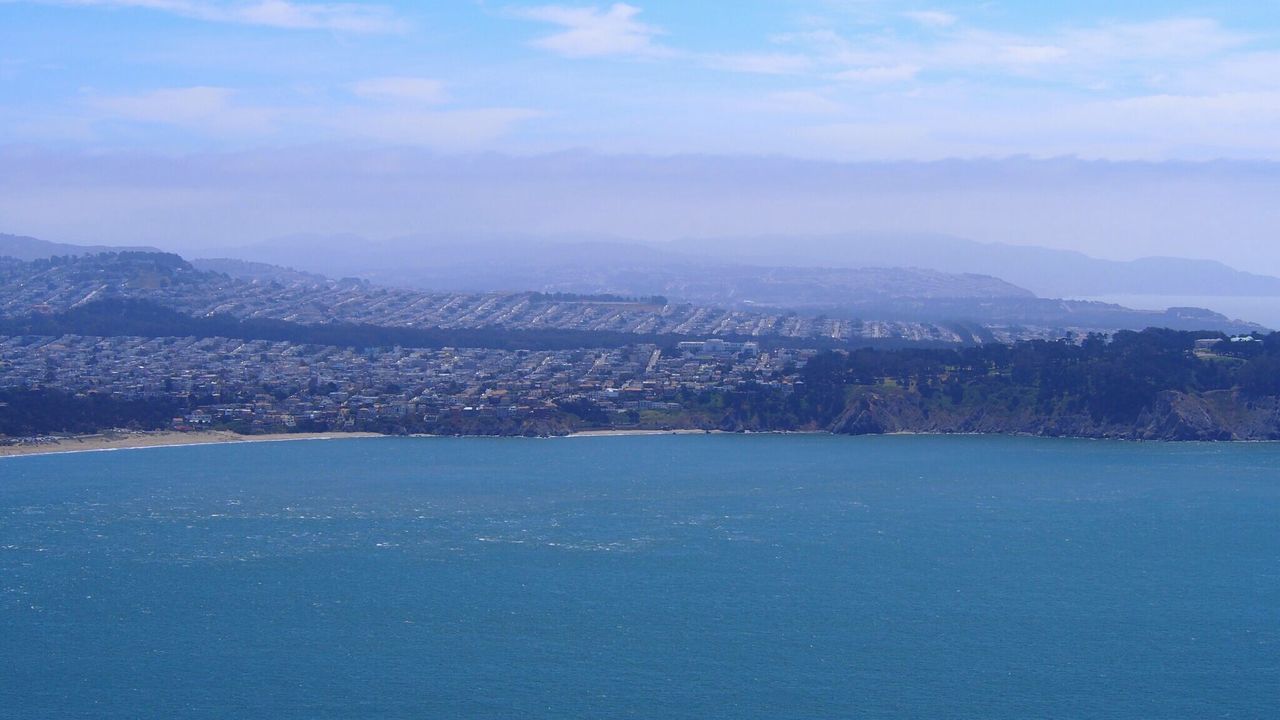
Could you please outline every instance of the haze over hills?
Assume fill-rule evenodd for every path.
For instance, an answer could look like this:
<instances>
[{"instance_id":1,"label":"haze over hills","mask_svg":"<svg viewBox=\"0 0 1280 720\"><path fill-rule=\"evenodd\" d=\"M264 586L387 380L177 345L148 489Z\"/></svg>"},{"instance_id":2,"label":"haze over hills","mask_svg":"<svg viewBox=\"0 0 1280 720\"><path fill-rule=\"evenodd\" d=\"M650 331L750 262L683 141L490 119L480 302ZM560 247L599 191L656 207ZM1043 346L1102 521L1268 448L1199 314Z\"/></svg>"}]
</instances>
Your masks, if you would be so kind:
<instances>
[{"instance_id":1,"label":"haze over hills","mask_svg":"<svg viewBox=\"0 0 1280 720\"><path fill-rule=\"evenodd\" d=\"M328 235L305 234L286 236L244 246L218 249L218 255L296 268L333 277L355 276L384 284L418 288L463 291L550 289L549 285L580 280L584 285L567 290L584 291L591 282L590 291L603 291L607 276L624 268L649 269L673 266L673 259L683 266L695 268L711 267L716 262L699 258L674 257L662 248L606 236L584 235L565 235L552 239L530 235L508 234L415 235L375 241L352 233Z\"/></svg>"},{"instance_id":2,"label":"haze over hills","mask_svg":"<svg viewBox=\"0 0 1280 720\"><path fill-rule=\"evenodd\" d=\"M322 282L328 279L321 275L300 271L278 265L226 258L206 258L191 261L191 265L197 270L224 274L240 280L290 282Z\"/></svg>"},{"instance_id":3,"label":"haze over hills","mask_svg":"<svg viewBox=\"0 0 1280 720\"><path fill-rule=\"evenodd\" d=\"M793 268L711 263L706 257L689 259L649 245L602 240L567 243L528 238L485 243L479 253L455 240L424 244L422 238L407 238L360 250L351 237L342 237L333 253L325 252L325 238L297 238L264 248L279 255L282 249L318 271L311 272L249 260L225 259L193 260L192 267L242 280L300 286L331 283L323 269L362 283L439 292L556 293L638 298L661 297L672 303L751 312L758 311L774 316L798 313L840 322L885 321L940 327L968 326L1006 329L976 336L987 342L1008 331L1016 338L1062 331L1140 329L1150 326L1247 332L1262 327L1201 308L1177 307L1160 310L1136 310L1109 303L1038 298L1028 291L987 275L949 274L915 268ZM46 258L66 246L46 244ZM396 268L390 264L397 257L405 258ZM367 267L383 268L379 271L360 271Z\"/></svg>"},{"instance_id":4,"label":"haze over hills","mask_svg":"<svg viewBox=\"0 0 1280 720\"><path fill-rule=\"evenodd\" d=\"M85 154L0 148L0 227L38 237L90 244L149 244L190 257L225 255L225 248L297 233L324 235L346 231L377 240L420 233L499 234L569 237L577 234L656 241L690 238L777 236L821 237L879 233L891 238L925 234L1077 250L1093 257L1121 260L1151 256L1208 257L1236 268L1280 276L1274 229L1280 226L1280 162L1153 163L1021 158L885 162L808 161L783 157L703 155L621 155L597 152L497 153L450 154L403 148L306 147L233 152ZM80 212L51 212L67 203Z\"/></svg>"},{"instance_id":5,"label":"haze over hills","mask_svg":"<svg viewBox=\"0 0 1280 720\"><path fill-rule=\"evenodd\" d=\"M767 298L786 288L803 292L788 305L814 305L868 296L955 297L1018 295L1025 289L1044 299L1125 295L1182 296L1280 296L1280 278L1236 269L1217 261L1169 257L1150 257L1127 261L1104 260L1071 250L978 241L937 234L774 235L690 238L667 242L645 242L604 235L422 234L377 241L349 234L287 236L215 252L218 259L257 262L334 277L355 276L384 284L431 289L476 291L533 289L555 291L643 294L687 293L692 302L732 302L751 295ZM124 249L151 250L155 248L52 243L25 236L0 235L0 254L23 259ZM902 270L895 286L884 287L886 272L870 276L829 272L870 268L909 268L961 276L988 276L988 280L951 278L947 288L940 276ZM772 268L766 280L749 289L740 286L754 275L748 267ZM833 297L826 297L818 288L831 285ZM706 286L711 276L723 281L716 287Z\"/></svg>"},{"instance_id":6,"label":"haze over hills","mask_svg":"<svg viewBox=\"0 0 1280 720\"><path fill-rule=\"evenodd\" d=\"M632 241L609 236L452 235L420 235L377 241L347 234L328 236L292 236L225 250L227 256L300 268L329 275L350 274L400 284L457 284L456 289L488 289L526 287L535 282L605 282L622 267L704 269L732 266L843 269L878 268L919 268L943 273L990 275L1044 297L1077 297L1121 294L1227 296L1280 296L1280 278L1238 270L1217 261L1154 256L1130 261L1103 260L1074 251L1032 246L986 243L946 235L911 234L686 238L668 243Z\"/></svg>"},{"instance_id":7,"label":"haze over hills","mask_svg":"<svg viewBox=\"0 0 1280 720\"><path fill-rule=\"evenodd\" d=\"M47 241L32 237L0 233L0 257L10 257L26 261L57 256L69 256L95 254L105 252L130 251L159 252L156 248L144 246L122 246L80 245Z\"/></svg>"},{"instance_id":8,"label":"haze over hills","mask_svg":"<svg viewBox=\"0 0 1280 720\"><path fill-rule=\"evenodd\" d=\"M296 236L225 251L227 255L260 262L296 267L334 277L350 275L381 284L422 289L475 292L536 290L546 292L607 293L633 296L663 295L694 303L824 308L892 299L1031 298L1033 293L994 277L977 273L955 274L910 267L878 268L799 267L778 263L765 266L673 251L669 246L603 237L576 237L553 239L531 236L411 236L373 243L350 235L328 236Z\"/></svg>"},{"instance_id":9,"label":"haze over hills","mask_svg":"<svg viewBox=\"0 0 1280 720\"><path fill-rule=\"evenodd\" d=\"M837 267L910 266L954 273L986 273L1031 290L1041 297L1070 297L1120 294L1229 296L1252 295L1280 296L1280 278L1237 270L1217 261L1167 257L1150 257L1127 261L1098 259L1076 251L999 243L986 243L944 235L916 234L857 235L691 238L673 242L673 248L694 256L723 258L759 265L792 264Z\"/></svg>"}]
</instances>

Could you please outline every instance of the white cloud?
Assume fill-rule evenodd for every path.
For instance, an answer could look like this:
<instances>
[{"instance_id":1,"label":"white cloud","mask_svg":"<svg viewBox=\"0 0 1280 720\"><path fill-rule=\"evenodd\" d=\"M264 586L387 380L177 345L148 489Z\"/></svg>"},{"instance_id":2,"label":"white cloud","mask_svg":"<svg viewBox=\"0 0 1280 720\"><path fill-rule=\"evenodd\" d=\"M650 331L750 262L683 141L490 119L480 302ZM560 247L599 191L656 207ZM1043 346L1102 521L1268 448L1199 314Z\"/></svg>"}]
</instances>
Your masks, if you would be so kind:
<instances>
[{"instance_id":1,"label":"white cloud","mask_svg":"<svg viewBox=\"0 0 1280 720\"><path fill-rule=\"evenodd\" d=\"M1067 49L1054 45L1020 44L1011 44L998 48L993 57L1003 64L1019 66L1053 62L1064 58L1070 53Z\"/></svg>"},{"instance_id":2,"label":"white cloud","mask_svg":"<svg viewBox=\"0 0 1280 720\"><path fill-rule=\"evenodd\" d=\"M940 76L981 73L973 79L985 86L998 74L1044 80L1094 90L1119 84L1147 83L1153 79L1182 72L1239 51L1254 39L1250 35L1229 30L1213 19L1175 18L1135 23L1106 23L1084 27L1070 27L1039 33L997 32L957 23L947 26L947 32L922 38L888 34L875 30L847 36L826 28L777 36L773 39L813 58L813 67L840 74L841 79L865 82L902 80L921 72L932 72Z\"/></svg>"},{"instance_id":3,"label":"white cloud","mask_svg":"<svg viewBox=\"0 0 1280 720\"><path fill-rule=\"evenodd\" d=\"M1084 158L1158 161L1181 158L1194 160L1280 158L1280 138L1273 130L1280 122L1280 91L1240 92L1195 95L1157 94L1109 99L1066 99L1045 91L1038 104L1010 89L1002 94L988 91L979 101L967 97L967 87L961 86L946 92L936 90L867 99L841 118L798 129L796 135L807 139L816 153L862 159L1030 156L1034 157L1075 156Z\"/></svg>"},{"instance_id":4,"label":"white cloud","mask_svg":"<svg viewBox=\"0 0 1280 720\"><path fill-rule=\"evenodd\" d=\"M89 104L107 119L176 126L215 135L263 135L272 132L275 113L269 109L240 106L233 102L235 92L229 88L199 86L193 87L160 89L138 95L90 98Z\"/></svg>"},{"instance_id":5,"label":"white cloud","mask_svg":"<svg viewBox=\"0 0 1280 720\"><path fill-rule=\"evenodd\" d=\"M1160 79L1185 73L1191 66L1240 49L1255 38L1226 28L1211 18L1179 17L1127 23L1111 22L1022 33L994 31L967 24L953 14L932 8L881 16L882 26L860 24L861 31L846 36L829 27L811 23L807 30L776 35L768 39L781 47L774 51L725 53L671 47L656 43L662 29L639 22L640 8L618 2L610 6L577 7L553 5L508 10L511 16L559 25L566 31L536 39L533 45L570 57L626 56L648 58L661 57L689 65L732 72L824 78L853 86L920 85L924 73L938 82L971 81L976 88L998 86L1000 76L1048 83L1060 89L1071 86L1088 93L1118 92L1117 88L1159 90ZM887 32L890 17L905 18L937 32L919 36Z\"/></svg>"},{"instance_id":6,"label":"white cloud","mask_svg":"<svg viewBox=\"0 0 1280 720\"><path fill-rule=\"evenodd\" d=\"M9 2L32 2L52 5L146 9L204 21L253 25L289 29L327 30L360 33L374 33L395 32L405 29L406 24L385 6L365 3L318 3L289 0L5 0Z\"/></svg>"},{"instance_id":7,"label":"white cloud","mask_svg":"<svg viewBox=\"0 0 1280 720\"><path fill-rule=\"evenodd\" d=\"M79 103L9 102L0 107L0 137L41 140L61 133L73 142L142 144L156 137L140 124L183 127L196 136L254 142L322 142L351 139L439 148L550 150L579 145L614 152L758 152L825 157L924 158L1062 154L1117 158L1280 157L1280 55L1267 40L1207 18L1173 18L1042 28L1021 32L997 31L968 18L947 23L933 17L937 32L903 32L901 7L881 12L878 25L797 25L801 32L762 38L760 47L726 48L704 38L671 40L634 5L605 3L589 6L543 5L502 10L503 16L532 20L536 46L569 57L619 57L638 61L634 67L566 67L536 90L519 87L519 73L477 72L488 88L467 88L467 98L487 91L494 107L454 107L441 80L399 74L387 65L344 87L279 83L239 92L215 85L143 91L124 86L118 97L82 96ZM193 17L288 27L315 27L318 9L374 6L293 2L186 0L59 0L64 4L146 8ZM575 91L577 78L626 99L608 107ZM644 75L640 96L609 75L624 69ZM774 75L733 82L710 71ZM546 107L556 114L543 122L527 122L540 114L529 107ZM536 97L523 108L495 98ZM666 60L660 71L644 76L652 58Z\"/></svg>"},{"instance_id":8,"label":"white cloud","mask_svg":"<svg viewBox=\"0 0 1280 720\"><path fill-rule=\"evenodd\" d=\"M1063 31L1054 42L1070 49L1077 57L1101 60L1168 60L1201 58L1243 46L1253 38L1249 35L1224 29L1216 20L1204 18L1172 18L1138 23L1111 23L1085 28L1074 28Z\"/></svg>"},{"instance_id":9,"label":"white cloud","mask_svg":"<svg viewBox=\"0 0 1280 720\"><path fill-rule=\"evenodd\" d=\"M512 16L562 26L565 30L533 41L533 45L567 57L596 57L618 55L665 55L666 50L653 42L653 38L662 33L659 28L641 22L636 18L641 12L640 8L622 3L616 3L606 9L594 7L574 7L551 5L517 9L511 11Z\"/></svg>"},{"instance_id":10,"label":"white cloud","mask_svg":"<svg viewBox=\"0 0 1280 720\"><path fill-rule=\"evenodd\" d=\"M357 95L366 98L422 104L441 104L447 102L448 98L444 85L441 81L428 78L400 76L366 79L353 84L352 91Z\"/></svg>"},{"instance_id":11,"label":"white cloud","mask_svg":"<svg viewBox=\"0 0 1280 720\"><path fill-rule=\"evenodd\" d=\"M832 77L837 80L849 82L869 84L885 84L906 82L914 79L920 71L919 66L906 64L897 65L854 68L836 73Z\"/></svg>"},{"instance_id":12,"label":"white cloud","mask_svg":"<svg viewBox=\"0 0 1280 720\"><path fill-rule=\"evenodd\" d=\"M945 12L933 10L927 11L915 11L904 13L905 17L927 27L938 28L948 27L954 25L957 21L956 16Z\"/></svg>"},{"instance_id":13,"label":"white cloud","mask_svg":"<svg viewBox=\"0 0 1280 720\"><path fill-rule=\"evenodd\" d=\"M1232 54L1213 64L1197 64L1178 73L1177 83L1190 90L1201 93L1235 91L1264 90L1280 91L1280 51L1261 51Z\"/></svg>"},{"instance_id":14,"label":"white cloud","mask_svg":"<svg viewBox=\"0 0 1280 720\"><path fill-rule=\"evenodd\" d=\"M342 137L352 137L395 145L413 146L452 151L481 149L506 135L520 122L541 115L537 111L521 108L490 108L437 111L385 111L354 108L326 115L328 127L332 134Z\"/></svg>"},{"instance_id":15,"label":"white cloud","mask_svg":"<svg viewBox=\"0 0 1280 720\"><path fill-rule=\"evenodd\" d=\"M839 113L845 110L844 106L819 92L810 90L798 90L777 92L767 95L763 102L757 103L755 107L774 112L781 112L814 115L827 115Z\"/></svg>"},{"instance_id":16,"label":"white cloud","mask_svg":"<svg viewBox=\"0 0 1280 720\"><path fill-rule=\"evenodd\" d=\"M707 55L703 57L707 66L715 69L746 73L782 75L799 73L811 69L814 60L805 55L782 53L763 53L758 54Z\"/></svg>"},{"instance_id":17,"label":"white cloud","mask_svg":"<svg viewBox=\"0 0 1280 720\"><path fill-rule=\"evenodd\" d=\"M1239 146L1270 146L1273 154L1280 148L1280 140L1275 139L1274 130L1280 122L1280 92L1274 91L1234 92L1200 95L1176 95L1164 94L1127 98L1110 103L1082 108L1080 117L1075 124L1079 127L1095 128L1099 136L1112 127L1123 127L1158 147L1177 147L1183 150L1209 150L1216 154L1240 156Z\"/></svg>"},{"instance_id":18,"label":"white cloud","mask_svg":"<svg viewBox=\"0 0 1280 720\"><path fill-rule=\"evenodd\" d=\"M332 106L308 105L264 107L238 101L240 95L233 89L221 87L166 88L135 95L91 97L88 102L98 122L129 123L179 128L207 138L258 141L287 137L294 141L340 140L368 140L383 143L446 150L469 150L483 147L507 135L517 123L541 115L539 111L523 108L491 107L486 108L426 109L421 106L444 99L439 93L429 93L431 81L414 78L385 78L357 84L367 97L410 100L410 104L394 103L362 106L352 104Z\"/></svg>"}]
</instances>

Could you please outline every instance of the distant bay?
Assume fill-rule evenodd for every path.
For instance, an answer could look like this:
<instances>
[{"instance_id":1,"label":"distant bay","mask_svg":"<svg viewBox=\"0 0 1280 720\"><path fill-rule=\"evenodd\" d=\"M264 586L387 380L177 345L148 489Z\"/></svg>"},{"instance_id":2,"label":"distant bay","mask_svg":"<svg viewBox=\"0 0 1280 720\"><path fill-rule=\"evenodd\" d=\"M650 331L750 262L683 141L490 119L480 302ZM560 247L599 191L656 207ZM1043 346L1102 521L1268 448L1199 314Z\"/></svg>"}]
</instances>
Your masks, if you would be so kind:
<instances>
[{"instance_id":1,"label":"distant bay","mask_svg":"<svg viewBox=\"0 0 1280 720\"><path fill-rule=\"evenodd\" d=\"M726 435L556 438L375 438L172 447L0 459L0 718L712 718L1274 718L1280 670L1280 443L1147 443L966 436Z\"/></svg>"}]
</instances>

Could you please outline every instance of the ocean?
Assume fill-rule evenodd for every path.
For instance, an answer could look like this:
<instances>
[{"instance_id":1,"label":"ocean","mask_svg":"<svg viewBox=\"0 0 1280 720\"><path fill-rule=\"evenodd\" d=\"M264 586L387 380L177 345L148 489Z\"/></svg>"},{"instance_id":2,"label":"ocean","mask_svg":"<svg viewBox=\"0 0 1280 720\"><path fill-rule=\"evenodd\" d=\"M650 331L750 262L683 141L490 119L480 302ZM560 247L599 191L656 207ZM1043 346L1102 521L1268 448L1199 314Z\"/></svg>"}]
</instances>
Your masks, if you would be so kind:
<instances>
[{"instance_id":1,"label":"ocean","mask_svg":"<svg viewBox=\"0 0 1280 720\"><path fill-rule=\"evenodd\" d=\"M990 437L712 435L534 439L390 438L199 446L0 459L0 718L805 718L1272 718L1280 716L1280 444L1162 444Z\"/></svg>"}]
</instances>

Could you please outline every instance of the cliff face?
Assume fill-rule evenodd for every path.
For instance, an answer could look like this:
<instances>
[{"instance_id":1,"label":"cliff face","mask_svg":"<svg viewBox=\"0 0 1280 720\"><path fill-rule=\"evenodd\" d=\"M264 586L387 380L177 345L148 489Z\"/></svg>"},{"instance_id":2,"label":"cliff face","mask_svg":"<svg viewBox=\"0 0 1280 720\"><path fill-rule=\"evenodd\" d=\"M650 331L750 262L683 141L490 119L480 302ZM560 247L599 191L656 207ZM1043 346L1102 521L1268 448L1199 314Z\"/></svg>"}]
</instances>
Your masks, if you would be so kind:
<instances>
[{"instance_id":1,"label":"cliff face","mask_svg":"<svg viewBox=\"0 0 1280 720\"><path fill-rule=\"evenodd\" d=\"M1141 418L1134 428L1135 435L1142 439L1191 440L1231 440L1236 436L1230 422L1214 409L1204 397L1166 390L1159 395L1153 408Z\"/></svg>"},{"instance_id":2,"label":"cliff face","mask_svg":"<svg viewBox=\"0 0 1280 720\"><path fill-rule=\"evenodd\" d=\"M989 403L976 406L954 405L942 400L925 398L915 392L877 388L859 388L854 391L844 411L827 429L837 434L877 434L898 432L1022 434L1046 436L1156 440L1280 440L1280 398L1248 399L1233 391L1217 391L1201 394L1167 391L1160 393L1152 407L1130 424L1097 419L1086 412L1039 412L1025 404L1000 405Z\"/></svg>"}]
</instances>

